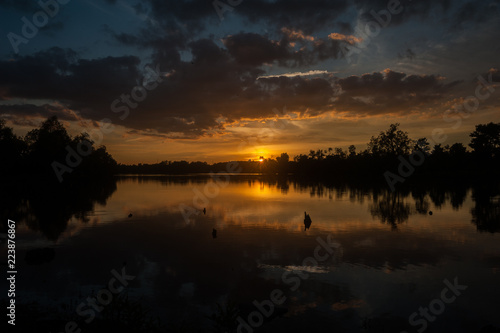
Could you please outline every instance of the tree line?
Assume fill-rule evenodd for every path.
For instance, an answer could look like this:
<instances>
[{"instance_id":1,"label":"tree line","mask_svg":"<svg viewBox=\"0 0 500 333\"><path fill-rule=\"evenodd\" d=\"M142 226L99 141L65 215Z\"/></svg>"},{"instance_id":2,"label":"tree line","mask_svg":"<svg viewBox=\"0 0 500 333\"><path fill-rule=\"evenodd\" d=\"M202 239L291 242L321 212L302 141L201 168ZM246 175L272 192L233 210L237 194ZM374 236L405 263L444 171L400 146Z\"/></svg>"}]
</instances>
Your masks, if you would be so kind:
<instances>
[{"instance_id":1,"label":"tree line","mask_svg":"<svg viewBox=\"0 0 500 333\"><path fill-rule=\"evenodd\" d=\"M261 161L237 161L241 173L255 173L273 175L285 175L292 174L305 177L315 177L376 182L387 180L388 172L393 182L404 182L410 175L416 179L429 179L462 177L469 178L478 176L497 177L500 164L500 123L490 123L476 125L475 130L469 134L471 139L468 147L461 143L430 145L426 137L411 139L407 133L399 128L399 124L391 124L387 130L371 137L366 149L358 152L353 144L346 149L340 148L331 148L311 150L306 154L300 154L292 158L285 152L274 158L261 157ZM210 164L206 162L168 161L152 164L138 164L130 165L118 164L107 151L105 146L96 147L85 132L72 138L63 126L54 115L43 122L40 127L32 130L22 138L14 134L12 128L5 127L5 121L0 119L0 150L2 157L0 169L3 179L15 175L26 175L55 179L57 175L54 164L63 164L72 158L67 152L80 150L84 145L88 151L76 166L64 174L65 180L97 179L118 173L125 174L187 174L225 171L227 162Z\"/></svg>"},{"instance_id":2,"label":"tree line","mask_svg":"<svg viewBox=\"0 0 500 333\"><path fill-rule=\"evenodd\" d=\"M427 179L462 177L470 178L475 176L498 175L498 168L500 164L500 123L492 123L485 124L479 124L470 135L471 140L468 147L461 143L445 144L436 144L431 147L427 138L411 139L407 133L399 128L400 124L391 124L387 130L371 137L366 149L358 152L353 144L346 149L340 148L331 148L311 150L306 154L300 154L291 158L286 152L275 158L267 158L261 157L262 161L238 161L242 173L259 173L272 175L281 174L293 174L299 176L329 178L340 178L348 180L384 181L384 175L388 172L392 172L395 176L400 177L398 170L401 166L402 160L407 161L404 167L407 176L410 168L412 177ZM154 164L118 165L119 173L134 174L148 173L153 174L177 174L204 173L224 171L227 162L210 164L203 162L173 161L164 161ZM420 158L418 165L411 165L410 158L418 153Z\"/></svg>"},{"instance_id":3,"label":"tree line","mask_svg":"<svg viewBox=\"0 0 500 333\"><path fill-rule=\"evenodd\" d=\"M28 181L57 183L57 167L69 162L76 167L65 169L68 171L64 175L64 183L73 183L77 181L86 181L90 179L101 179L117 172L117 163L107 151L105 146L95 147L93 142L85 132L74 137L70 136L62 124L58 121L57 117L53 116L44 121L41 126L30 131L23 137L18 136L14 134L12 128L5 126L5 120L0 119L0 152L2 159L0 166L0 178L17 180L15 176L22 176L23 180L30 179ZM85 157L76 160L72 152L80 151L85 146Z\"/></svg>"}]
</instances>

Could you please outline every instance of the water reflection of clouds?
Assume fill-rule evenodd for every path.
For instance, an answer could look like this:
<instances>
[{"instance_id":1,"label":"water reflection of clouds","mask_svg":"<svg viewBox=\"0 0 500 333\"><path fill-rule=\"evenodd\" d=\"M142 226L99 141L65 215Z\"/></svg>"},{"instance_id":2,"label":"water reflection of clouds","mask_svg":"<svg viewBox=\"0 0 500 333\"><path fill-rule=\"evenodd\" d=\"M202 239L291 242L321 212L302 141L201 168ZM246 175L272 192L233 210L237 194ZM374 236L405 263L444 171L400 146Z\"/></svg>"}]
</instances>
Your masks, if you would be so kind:
<instances>
[{"instance_id":1,"label":"water reflection of clouds","mask_svg":"<svg viewBox=\"0 0 500 333\"><path fill-rule=\"evenodd\" d=\"M265 299L274 288L290 289L280 280L284 272L303 271L310 274L297 292L289 292L289 315L307 317L316 309L327 309L328 314L352 310L361 317L370 315L379 310L392 311L404 317L429 300L426 296L442 289L441 280L458 275L476 289L475 293L464 296L464 302L478 305L478 314L487 308L481 301L500 297L500 290L490 288L498 278L500 264L498 234L494 234L496 210L498 206L497 193L459 190L456 196L451 190L407 191L394 198L380 190L339 188L309 189L307 185L291 182L287 193L282 192L277 182L255 181L232 181L207 207L207 213L194 217L194 223L187 227L177 207L179 203L192 203L194 187L203 188L206 180L172 180L132 178L118 182L116 191L105 202L85 206L92 210L70 216L60 237L53 262L37 266L25 265L23 273L23 293L33 295L43 302L62 300L78 292L84 295L92 288L100 288L109 278L109 271L127 261L127 272L138 276L130 292L163 309L167 308L173 319L194 304L206 308L225 295L249 304L255 299ZM329 233L343 247L333 259L316 267L302 265L304 258L311 256L316 245L315 238ZM36 223L20 225L19 231L26 243L36 247L46 244L31 229ZM391 204L401 204L407 208L400 224ZM303 231L304 210L311 214L312 224L309 230ZM381 221L384 213L397 224L397 233ZM214 226L219 230L217 239L212 239L211 232ZM20 246L19 255L22 259L28 247ZM372 210L373 204L380 209L375 215ZM483 225L488 232L477 233ZM131 211L134 218L126 218ZM478 223L470 223L473 216ZM33 281L29 276L41 277Z\"/></svg>"},{"instance_id":2,"label":"water reflection of clouds","mask_svg":"<svg viewBox=\"0 0 500 333\"><path fill-rule=\"evenodd\" d=\"M451 188L437 186L427 189L415 188L407 192L390 193L384 189L351 187L344 185L326 186L322 183L260 179L255 176L232 176L230 184L221 190L219 195L209 200L207 217L198 216L195 220L203 221L210 220L219 228L235 225L251 228L261 226L270 229L302 232L303 211L310 213L312 218L312 229L328 232L345 232L368 227L380 230L387 227L382 224L373 224L373 220L388 224L394 230L435 233L447 228L448 233L442 233L442 237L450 237L456 241L461 238L463 242L473 238L468 230L466 220L480 231L493 232L500 231L499 189L494 186L469 189L465 187ZM50 226L48 221L54 221L51 214L57 210L53 204L46 206L36 198L31 198L34 203L29 210L21 208L15 210L29 212L19 219L32 230L41 230L44 235L60 241L73 237L85 228L127 220L127 214L132 213L135 221L167 213L176 214L179 203L192 204L195 188L202 189L206 184L214 182L208 177L170 177L151 176L147 177L120 177L116 187L110 186L108 190L92 194L93 188L86 200L80 205L72 203L73 199L78 201L80 196L64 199L70 203L63 213L57 214L57 224ZM185 224L176 218L164 222L174 223L181 229ZM283 186L289 189L283 193ZM434 216L429 216L430 211L434 212Z\"/></svg>"},{"instance_id":3,"label":"water reflection of clouds","mask_svg":"<svg viewBox=\"0 0 500 333\"><path fill-rule=\"evenodd\" d=\"M296 232L302 232L302 211L306 210L311 213L313 221L312 228L326 232L342 232L368 227L378 229L384 229L383 224L375 225L370 222L374 219L389 224L392 229L403 228L410 232L435 231L445 228L451 231L447 234L455 240L460 237L465 241L468 237L468 230L464 221L470 218L461 211L456 214L463 205L470 207L474 205L471 192L463 189L451 190L436 188L429 191L415 190L407 193L395 194L384 191L379 192L368 189L358 189L345 186L327 188L320 184L303 184L292 181L289 192L283 193L277 181L266 181L253 178L247 180L232 176L231 183L209 202L207 219L212 219L218 228L224 228L231 225L239 225L249 228L260 226L277 230L281 229ZM108 212L102 222L120 219L130 211L138 212L133 216L152 216L166 212L175 213L178 203L190 204L193 199L193 187L202 189L205 184L213 182L210 178L184 179L167 180L157 177L151 177L144 179L123 179L118 184L119 189L105 207L99 207ZM488 219L486 214L479 211L474 213L484 220ZM427 216L430 210L434 210L433 217ZM181 228L183 223L177 223ZM492 209L491 205L485 208Z\"/></svg>"}]
</instances>

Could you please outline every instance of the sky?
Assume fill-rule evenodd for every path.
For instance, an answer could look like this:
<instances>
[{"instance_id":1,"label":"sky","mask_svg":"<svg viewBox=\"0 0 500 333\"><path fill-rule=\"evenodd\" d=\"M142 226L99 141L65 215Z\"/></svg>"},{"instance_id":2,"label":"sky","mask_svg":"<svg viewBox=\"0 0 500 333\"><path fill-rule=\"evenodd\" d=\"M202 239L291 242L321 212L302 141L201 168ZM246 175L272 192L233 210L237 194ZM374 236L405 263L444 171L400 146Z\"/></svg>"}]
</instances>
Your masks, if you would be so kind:
<instances>
[{"instance_id":1,"label":"sky","mask_svg":"<svg viewBox=\"0 0 500 333\"><path fill-rule=\"evenodd\" d=\"M433 144L470 143L469 135L479 123L500 122L500 0L466 1L462 0L178 0L0 0L0 115L17 135L24 135L48 117L56 115L72 136L87 131L97 144L103 144L119 163L154 163L166 160L178 160L215 162L276 157L284 151L293 156L313 150L355 145L359 151L364 149L372 136L396 123L414 139L425 137Z\"/></svg>"}]
</instances>

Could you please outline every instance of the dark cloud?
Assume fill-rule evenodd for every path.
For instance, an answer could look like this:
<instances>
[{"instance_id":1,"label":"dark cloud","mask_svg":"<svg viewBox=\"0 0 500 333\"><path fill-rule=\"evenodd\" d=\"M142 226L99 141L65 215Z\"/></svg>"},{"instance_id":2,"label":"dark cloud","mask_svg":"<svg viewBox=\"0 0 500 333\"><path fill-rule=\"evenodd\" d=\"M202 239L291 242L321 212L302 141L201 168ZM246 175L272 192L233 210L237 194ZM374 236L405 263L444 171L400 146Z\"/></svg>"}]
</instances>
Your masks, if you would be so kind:
<instances>
[{"instance_id":1,"label":"dark cloud","mask_svg":"<svg viewBox=\"0 0 500 333\"><path fill-rule=\"evenodd\" d=\"M111 103L123 95L130 95L133 87L141 84L144 74L139 68L139 59L135 57L110 57L88 60L79 58L74 51L55 48L11 61L0 62L0 89L3 99L24 98L31 99L56 100L69 110L73 110L86 119L97 120L109 118L131 129L152 130L179 137L194 138L224 129L224 125L245 118L256 118L274 116L272 109L287 104L294 105L294 109L312 113L323 110L333 91L329 82L323 79L283 78L257 80L265 71L234 60L227 50L219 47L211 40L203 39L189 44L194 62L180 62L173 70L164 68L162 63L159 69L170 73L157 88L149 92L147 98L135 108L130 108L130 116L122 120L111 109ZM41 109L29 108L25 111L42 116Z\"/></svg>"},{"instance_id":2,"label":"dark cloud","mask_svg":"<svg viewBox=\"0 0 500 333\"><path fill-rule=\"evenodd\" d=\"M52 101L57 107L27 105L25 108L8 106L2 107L2 113L18 113L25 118L30 114L34 116L47 116L55 113L65 120L75 116L96 121L106 117L132 130L163 135L173 138L195 138L216 133L223 130L226 125L245 119L258 119L276 116L272 110L287 105L290 112L298 112L305 116L312 116L336 109L361 114L380 113L392 113L425 105L443 98L457 82L445 83L444 78L438 75L409 75L390 70L338 79L328 75L313 78L297 76L262 77L266 72L258 66L265 62L305 61L306 55L308 63L329 55L321 53L321 43L334 42L339 40L307 41L311 47L307 52L293 52L279 44L290 44L284 39L277 43L259 35L242 33L228 38L225 42L227 48L222 48L209 39L202 39L191 42L186 46L192 55L192 61L184 61L171 55L158 53L156 57L161 60L163 55L170 60L150 64L162 72L161 82L157 88L147 92L147 97L129 108L130 114L124 119L119 118L122 113L114 113L110 105L122 96L131 94L132 89L142 84L145 74L140 68L139 58L131 56L81 59L77 53L69 49L54 48L28 56L0 62L0 96L3 100L14 99L32 99Z\"/></svg>"},{"instance_id":3,"label":"dark cloud","mask_svg":"<svg viewBox=\"0 0 500 333\"><path fill-rule=\"evenodd\" d=\"M151 137L158 138L172 138L168 136L169 135L155 133L150 130L149 131L143 130L144 131L134 130L130 130L125 133L128 135L135 135Z\"/></svg>"},{"instance_id":4,"label":"dark cloud","mask_svg":"<svg viewBox=\"0 0 500 333\"><path fill-rule=\"evenodd\" d=\"M188 45L191 39L190 34L186 31L175 25L172 27L164 27L160 29L156 26L149 24L136 34L116 32L107 26L103 27L104 32L108 33L113 39L123 45L136 47L142 50L147 49L153 50L151 58L154 63L161 63L165 67L172 68L180 65L180 52L188 49Z\"/></svg>"},{"instance_id":5,"label":"dark cloud","mask_svg":"<svg viewBox=\"0 0 500 333\"><path fill-rule=\"evenodd\" d=\"M408 112L419 109L421 111L425 112L424 106L430 106L430 103L441 101L449 96L451 89L457 85L461 81L453 81L445 84L445 78L439 75L410 75L386 69L384 72L376 72L359 76L352 76L338 80L337 82L341 89L341 93L335 103L335 107L339 110L344 110L356 113L369 114L386 114Z\"/></svg>"},{"instance_id":6,"label":"dark cloud","mask_svg":"<svg viewBox=\"0 0 500 333\"><path fill-rule=\"evenodd\" d=\"M341 51L341 43L346 42L352 45L352 42L342 39L333 39L329 38L323 39L303 35L302 31L294 31L290 30L285 32L281 40L277 41L269 39L265 36L253 33L241 33L227 37L223 41L231 56L238 62L245 65L256 66L260 66L265 63L270 64L274 62L283 67L287 67L291 68L295 67L313 65L324 60L341 58L343 55Z\"/></svg>"},{"instance_id":7,"label":"dark cloud","mask_svg":"<svg viewBox=\"0 0 500 333\"><path fill-rule=\"evenodd\" d=\"M53 48L32 55L5 61L0 61L0 85L7 91L10 98L57 99L64 101L71 101L75 103L88 104L89 100L101 102L109 100L111 94L118 94L136 83L139 77L139 71L137 67L140 61L137 57L128 56L120 57L109 57L91 60L79 59L77 53L70 49Z\"/></svg>"},{"instance_id":8,"label":"dark cloud","mask_svg":"<svg viewBox=\"0 0 500 333\"><path fill-rule=\"evenodd\" d=\"M354 44L351 40L342 39L318 38L307 35L301 30L282 28L279 32L280 40L273 40L269 36L260 34L243 32L227 36L222 41L230 56L234 58L241 65L258 67L266 63L270 64L274 62L280 66L287 67L294 67L311 65L327 59L336 59L342 57L341 48L342 43ZM188 51L198 41L184 31L178 30L169 31L160 36L157 32L157 28L147 27L137 34L121 33L115 33L105 26L105 31L111 34L116 41L128 46L136 46L142 49L147 48L152 49L152 62L160 63L169 68L174 68L181 65L181 51Z\"/></svg>"},{"instance_id":9,"label":"dark cloud","mask_svg":"<svg viewBox=\"0 0 500 333\"><path fill-rule=\"evenodd\" d=\"M57 116L60 120L75 121L81 120L76 113L59 105L54 105L46 104L42 105L24 104L17 104L13 105L0 105L0 114L2 118L11 120L13 124L25 126L39 126L39 119L43 118L44 119L53 116Z\"/></svg>"},{"instance_id":10,"label":"dark cloud","mask_svg":"<svg viewBox=\"0 0 500 333\"><path fill-rule=\"evenodd\" d=\"M375 20L370 14L371 9L377 12L387 8L389 0L357 0L353 1L343 0L253 0L251 1L243 1L232 10L224 12L224 17L231 15L237 15L253 23L263 24L267 27L279 31L283 26L296 30L301 30L308 34L326 29L334 31L340 26L342 33L351 33L350 24L337 19L352 9L366 13L363 17L367 20ZM146 14L152 17L164 27L175 27L179 22L183 22L185 29L192 33L203 31L206 25L212 23L219 23L219 17L213 5L213 1L209 0L176 1L148 0L136 8L138 14ZM417 16L423 19L438 10L445 14L451 6L451 0L424 0L413 2L402 0L401 4L404 8L403 13L391 17L391 24L399 24L408 20L413 16Z\"/></svg>"},{"instance_id":11,"label":"dark cloud","mask_svg":"<svg viewBox=\"0 0 500 333\"><path fill-rule=\"evenodd\" d=\"M331 80L323 78L313 78L309 79L300 77L286 77L282 76L263 79L259 80L266 91L273 91L273 98L277 100L277 105L293 105L294 109L310 115L315 115L321 112L331 109L331 101L335 94L335 87Z\"/></svg>"},{"instance_id":12,"label":"dark cloud","mask_svg":"<svg viewBox=\"0 0 500 333\"><path fill-rule=\"evenodd\" d=\"M277 60L289 59L290 55L289 44L283 41L279 42L272 41L261 35L253 33L241 33L236 35L227 37L224 41L224 45L235 60L242 64L254 66L259 66L265 63L271 63Z\"/></svg>"},{"instance_id":13,"label":"dark cloud","mask_svg":"<svg viewBox=\"0 0 500 333\"><path fill-rule=\"evenodd\" d=\"M257 23L274 31L271 35L264 35L253 32L240 32L224 37L224 44L232 57L242 65L255 66L273 63L283 67L291 68L312 65L325 60L342 58L341 45L345 43L353 44L352 40L336 40L328 38L319 38L310 34L320 31L330 31L336 34L348 36L353 30L350 22L338 18L354 9L366 13L361 16L368 22L376 19L370 14L372 10L376 12L387 9L388 0L357 0L352 2L345 0L314 0L306 2L299 0L256 0L242 2L224 15L237 15L252 23ZM181 65L181 52L189 52L189 44L195 42L199 33L208 31L209 24L220 24L218 15L211 1L203 0L180 1L176 2L153 0L149 0L134 6L136 13L148 18L143 29L136 33L113 32L108 27L107 32L111 34L115 40L124 45L137 47L141 49L148 48L153 52L152 59L153 63L162 63L165 67L174 68ZM412 16L426 17L440 11L443 15L451 11L451 0L424 0L416 2L400 1L404 9L401 14L391 15L390 24L406 23ZM400 58L405 57L413 59L415 55L409 48ZM305 39L297 36L311 37Z\"/></svg>"},{"instance_id":14,"label":"dark cloud","mask_svg":"<svg viewBox=\"0 0 500 333\"><path fill-rule=\"evenodd\" d=\"M300 0L256 0L242 2L224 15L237 15L252 23L262 25L274 31L268 36L253 32L240 32L227 36L222 40L230 56L241 65L258 67L264 64L272 64L288 68L304 67L331 59L337 59L342 57L341 47L343 43L353 44L352 40L320 38L311 34L321 31L330 31L336 34L348 36L353 30L351 23L347 22L344 14L351 14L353 10L364 12L366 20L374 20L370 10L379 11L387 8L388 0L377 0L373 1L363 0L350 1L344 0L314 0L305 2ZM208 31L208 26L215 23L220 24L218 15L211 1L203 0L180 1L176 2L153 0L149 0L134 6L137 14L148 17L142 30L136 33L113 32L109 30L114 39L124 45L151 49L153 63L160 63L167 68L176 68L182 65L181 54L189 51L192 44L200 33ZM416 3L400 2L405 10L400 14L391 16L391 24L399 24L408 20L412 16L419 16L423 18L437 10L448 12L451 4L450 0L423 0ZM415 55L409 48L401 57L413 59ZM310 37L300 39L299 35Z\"/></svg>"}]
</instances>

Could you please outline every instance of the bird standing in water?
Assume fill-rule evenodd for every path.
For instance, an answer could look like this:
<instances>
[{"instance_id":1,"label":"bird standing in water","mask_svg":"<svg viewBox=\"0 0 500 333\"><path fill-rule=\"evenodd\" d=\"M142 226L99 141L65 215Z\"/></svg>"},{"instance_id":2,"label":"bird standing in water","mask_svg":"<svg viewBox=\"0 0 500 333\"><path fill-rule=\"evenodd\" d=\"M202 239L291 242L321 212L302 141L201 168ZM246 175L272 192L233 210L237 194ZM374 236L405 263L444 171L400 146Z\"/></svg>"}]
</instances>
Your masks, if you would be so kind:
<instances>
[{"instance_id":1,"label":"bird standing in water","mask_svg":"<svg viewBox=\"0 0 500 333\"><path fill-rule=\"evenodd\" d=\"M206 208L204 208L203 210L204 216L206 213Z\"/></svg>"},{"instance_id":2,"label":"bird standing in water","mask_svg":"<svg viewBox=\"0 0 500 333\"><path fill-rule=\"evenodd\" d=\"M213 238L216 238L217 236L217 231L214 227L212 233Z\"/></svg>"}]
</instances>

